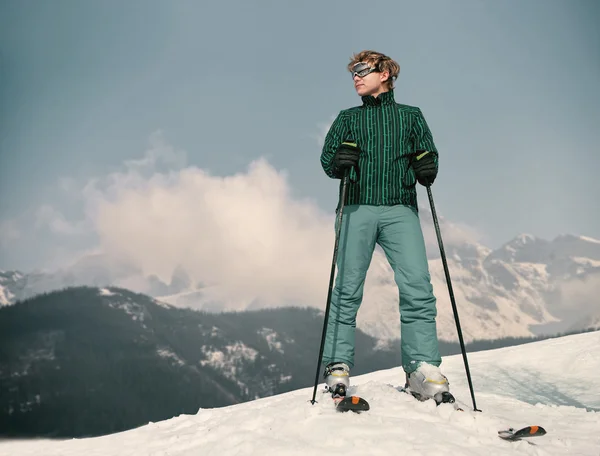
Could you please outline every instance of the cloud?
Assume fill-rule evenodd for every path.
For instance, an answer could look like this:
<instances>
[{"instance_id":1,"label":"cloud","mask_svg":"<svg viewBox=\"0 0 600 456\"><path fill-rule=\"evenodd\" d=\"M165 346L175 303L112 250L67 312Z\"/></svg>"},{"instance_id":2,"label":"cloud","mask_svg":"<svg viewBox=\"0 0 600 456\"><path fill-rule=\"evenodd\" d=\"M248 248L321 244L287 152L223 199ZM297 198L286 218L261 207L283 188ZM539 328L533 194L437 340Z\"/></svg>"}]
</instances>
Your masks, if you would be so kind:
<instances>
[{"instance_id":1,"label":"cloud","mask_svg":"<svg viewBox=\"0 0 600 456\"><path fill-rule=\"evenodd\" d=\"M286 172L276 169L264 158L255 159L243 172L227 176L214 175L201 168L186 165L186 154L170 145L160 131L150 137L149 148L141 158L124 162L121 170L93 179L73 190L77 185L74 179L62 178L60 184L84 204L84 218L73 222L52 205L43 205L36 213L36 227L61 236L57 246L67 250L70 235L93 240L98 244L78 245L80 251L95 250L118 264L129 264L147 276L154 275L168 284L177 268L185 270L192 282L205 284L211 299L225 303L230 308L294 304L323 306L326 298L334 243L334 212L325 212L312 201L293 197ZM441 220L445 244L470 237L460 226L448 225ZM431 224L423 227L431 251L437 250L437 242ZM376 251L375 258L382 254Z\"/></svg>"},{"instance_id":2,"label":"cloud","mask_svg":"<svg viewBox=\"0 0 600 456\"><path fill-rule=\"evenodd\" d=\"M596 272L589 275L584 278L573 278L569 280L558 282L557 287L557 299L551 302L552 306L551 309L554 315L562 320L562 324L558 330L563 331L585 329L596 323L600 323L600 310L597 304L600 293L600 273Z\"/></svg>"},{"instance_id":3,"label":"cloud","mask_svg":"<svg viewBox=\"0 0 600 456\"><path fill-rule=\"evenodd\" d=\"M334 243L334 213L322 211L314 202L292 197L286 173L276 169L263 158L253 161L244 172L228 176L218 176L196 167L183 165L182 154L167 144L161 136L156 135L148 155L143 160L126 162L126 171L112 174L87 186L86 193L93 208L90 212L102 249L108 255L136 265L147 275L154 274L168 284L176 267L182 267L194 282L212 285L213 298L231 303L231 307L248 305L252 300L264 305L291 303L322 305L326 297ZM441 220L447 245L470 238L471 232L458 225L450 225ZM168 171L156 172L155 166L159 161L172 166ZM430 224L425 230L429 239L434 232ZM432 240L438 248L434 233Z\"/></svg>"},{"instance_id":4,"label":"cloud","mask_svg":"<svg viewBox=\"0 0 600 456\"><path fill-rule=\"evenodd\" d=\"M229 176L216 176L196 167L183 167L182 155L164 142L160 135L155 135L148 154L140 160L126 162L124 171L91 181L84 189L88 204L87 211L100 242L100 249L107 255L136 265L146 274L153 274L168 283L175 268L182 266L194 282L218 285L218 299L243 301L249 297L271 306L286 301L311 302L322 297L326 292L333 242L333 214L324 214L314 203L291 198L286 173L275 170L264 158L251 163L245 172ZM170 170L156 172L156 164L170 165Z\"/></svg>"},{"instance_id":5,"label":"cloud","mask_svg":"<svg viewBox=\"0 0 600 456\"><path fill-rule=\"evenodd\" d=\"M178 169L186 165L187 155L185 151L177 150L166 142L162 131L158 130L151 134L149 140L150 146L143 158L128 160L124 162L125 167L130 170L150 170L154 171L162 165L167 168L173 168Z\"/></svg>"},{"instance_id":6,"label":"cloud","mask_svg":"<svg viewBox=\"0 0 600 456\"><path fill-rule=\"evenodd\" d=\"M483 246L484 235L480 230L462 223L451 222L441 215L436 206L436 212L443 244L445 249L451 246L476 245L479 249L490 250ZM427 250L428 257L431 259L440 257L439 245L437 236L429 203L427 203L427 207L420 203L419 210L419 215L421 222Z\"/></svg>"},{"instance_id":7,"label":"cloud","mask_svg":"<svg viewBox=\"0 0 600 456\"><path fill-rule=\"evenodd\" d=\"M585 279L577 278L559 284L559 289L561 296L561 301L564 311L573 314L573 312L578 313L585 311L591 311L597 308L598 297L600 294L600 280L598 280L599 273L585 277ZM600 310L598 314L600 315Z\"/></svg>"}]
</instances>

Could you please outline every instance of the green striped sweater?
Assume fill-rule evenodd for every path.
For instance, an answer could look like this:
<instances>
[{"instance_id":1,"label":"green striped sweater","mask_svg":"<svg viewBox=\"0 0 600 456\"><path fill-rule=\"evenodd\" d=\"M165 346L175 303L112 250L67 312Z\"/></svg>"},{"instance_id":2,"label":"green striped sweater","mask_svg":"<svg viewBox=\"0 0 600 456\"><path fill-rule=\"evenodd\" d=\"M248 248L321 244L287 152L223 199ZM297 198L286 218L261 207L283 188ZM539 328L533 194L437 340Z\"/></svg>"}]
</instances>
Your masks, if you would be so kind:
<instances>
[{"instance_id":1,"label":"green striped sweater","mask_svg":"<svg viewBox=\"0 0 600 456\"><path fill-rule=\"evenodd\" d=\"M324 170L330 178L339 178L333 166L333 158L338 147L345 140L355 141L361 150L358 179L354 170L351 171L346 204L385 205L403 204L417 208L416 181L413 170L409 166L409 156L417 149L424 149L437 152L431 133L420 108L396 103L393 90L381 94L377 97L369 96L362 97L363 105L340 111L326 135L320 160Z\"/></svg>"}]
</instances>

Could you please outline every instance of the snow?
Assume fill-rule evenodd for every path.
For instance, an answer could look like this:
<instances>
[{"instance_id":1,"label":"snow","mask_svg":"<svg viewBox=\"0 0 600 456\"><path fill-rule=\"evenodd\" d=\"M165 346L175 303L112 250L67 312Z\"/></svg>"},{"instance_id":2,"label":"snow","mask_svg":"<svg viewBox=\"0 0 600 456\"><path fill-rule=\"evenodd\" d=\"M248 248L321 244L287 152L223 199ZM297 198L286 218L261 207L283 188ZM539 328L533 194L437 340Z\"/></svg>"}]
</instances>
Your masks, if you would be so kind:
<instances>
[{"instance_id":1,"label":"snow","mask_svg":"<svg viewBox=\"0 0 600 456\"><path fill-rule=\"evenodd\" d=\"M120 300L109 300L108 304L110 308L120 309L130 316L135 321L140 321L143 328L147 328L144 323L145 319L145 310L144 306L136 302L129 297L124 297ZM102 296L119 296L119 294L113 292L106 288L104 288L99 290L99 294Z\"/></svg>"},{"instance_id":2,"label":"snow","mask_svg":"<svg viewBox=\"0 0 600 456\"><path fill-rule=\"evenodd\" d=\"M12 271L0 270L0 284L1 282L12 281L16 281L24 277L23 274L18 271Z\"/></svg>"},{"instance_id":3,"label":"snow","mask_svg":"<svg viewBox=\"0 0 600 456\"><path fill-rule=\"evenodd\" d=\"M0 286L0 306L10 305L14 296L8 289L8 288L1 285Z\"/></svg>"},{"instance_id":4,"label":"snow","mask_svg":"<svg viewBox=\"0 0 600 456\"><path fill-rule=\"evenodd\" d=\"M238 368L241 363L248 361L252 362L256 360L258 353L255 349L247 346L239 341L234 342L236 343L224 346L225 352L205 345L202 346L202 351L206 358L200 362L202 366L208 365L220 371L229 378L234 379L236 378Z\"/></svg>"},{"instance_id":5,"label":"snow","mask_svg":"<svg viewBox=\"0 0 600 456\"><path fill-rule=\"evenodd\" d=\"M528 285L527 281L538 281L538 285L543 286L543 281L547 282L550 278L549 274L547 270L547 265L542 263L519 262L512 265L513 269L517 269L520 274L516 279L521 279L524 285Z\"/></svg>"},{"instance_id":6,"label":"snow","mask_svg":"<svg viewBox=\"0 0 600 456\"><path fill-rule=\"evenodd\" d=\"M280 352L278 353L284 354L282 343L278 340L279 338L278 334L274 330L270 328L263 328L257 332L263 336L266 340L270 350ZM293 339L286 342L293 342Z\"/></svg>"},{"instance_id":7,"label":"snow","mask_svg":"<svg viewBox=\"0 0 600 456\"><path fill-rule=\"evenodd\" d=\"M581 257L571 257L571 260L578 264L584 265L585 266L589 266L595 268L600 268L600 261L594 260L589 258Z\"/></svg>"},{"instance_id":8,"label":"snow","mask_svg":"<svg viewBox=\"0 0 600 456\"><path fill-rule=\"evenodd\" d=\"M152 299L152 302L157 305L164 308L169 309L171 309L175 308L171 305L158 299Z\"/></svg>"},{"instance_id":9,"label":"snow","mask_svg":"<svg viewBox=\"0 0 600 456\"><path fill-rule=\"evenodd\" d=\"M99 294L102 296L114 296L115 294L107 288L103 288L99 290Z\"/></svg>"},{"instance_id":10,"label":"snow","mask_svg":"<svg viewBox=\"0 0 600 456\"><path fill-rule=\"evenodd\" d=\"M522 233L515 238L515 242L516 241L521 244L525 244L531 241L534 241L538 239L533 235L528 233Z\"/></svg>"},{"instance_id":11,"label":"snow","mask_svg":"<svg viewBox=\"0 0 600 456\"><path fill-rule=\"evenodd\" d=\"M169 358L173 360L176 364L180 365L184 365L186 364L179 356L168 349L164 348L161 348L157 350L157 354L162 357L165 358Z\"/></svg>"},{"instance_id":12,"label":"snow","mask_svg":"<svg viewBox=\"0 0 600 456\"><path fill-rule=\"evenodd\" d=\"M422 403L396 390L404 378L399 367L353 377L350 392L360 394L370 401L371 411L360 414L335 412L329 399L321 395L322 384L317 390L317 404L311 405L312 387L223 408L201 409L194 415L184 415L124 432L101 437L64 440L39 439L0 442L0 456L39 456L109 455L116 456L189 456L201 454L278 456L335 454L352 455L387 455L395 454L480 456L525 455L550 456L567 454L598 456L600 452L600 358L600 331L542 341L526 345L469 354L469 363L474 385L477 405L482 411L473 413L461 355L445 358L442 366L451 383L452 390L461 401L464 411L456 411L449 405L436 406L430 401ZM499 429L541 424L549 434L531 442L507 442L496 437Z\"/></svg>"},{"instance_id":13,"label":"snow","mask_svg":"<svg viewBox=\"0 0 600 456\"><path fill-rule=\"evenodd\" d=\"M590 237L584 236L579 236L579 239L588 242L593 243L600 244L600 240L595 239Z\"/></svg>"}]
</instances>

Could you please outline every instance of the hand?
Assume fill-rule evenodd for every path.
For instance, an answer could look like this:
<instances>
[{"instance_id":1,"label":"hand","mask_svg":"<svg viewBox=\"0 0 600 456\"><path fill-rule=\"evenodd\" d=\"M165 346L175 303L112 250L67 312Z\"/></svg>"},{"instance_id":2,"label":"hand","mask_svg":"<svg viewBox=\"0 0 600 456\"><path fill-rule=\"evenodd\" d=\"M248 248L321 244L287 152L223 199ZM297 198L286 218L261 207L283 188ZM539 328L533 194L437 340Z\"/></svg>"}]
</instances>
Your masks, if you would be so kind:
<instances>
[{"instance_id":1,"label":"hand","mask_svg":"<svg viewBox=\"0 0 600 456\"><path fill-rule=\"evenodd\" d=\"M419 149L416 152L411 162L411 165L415 173L418 182L422 185L427 187L432 185L437 175L437 167L435 161L436 152Z\"/></svg>"},{"instance_id":2,"label":"hand","mask_svg":"<svg viewBox=\"0 0 600 456\"><path fill-rule=\"evenodd\" d=\"M349 142L343 142L338 148L333 159L333 164L337 177L343 177L345 170L348 169L354 168L358 171L358 163L361 151L355 143Z\"/></svg>"}]
</instances>

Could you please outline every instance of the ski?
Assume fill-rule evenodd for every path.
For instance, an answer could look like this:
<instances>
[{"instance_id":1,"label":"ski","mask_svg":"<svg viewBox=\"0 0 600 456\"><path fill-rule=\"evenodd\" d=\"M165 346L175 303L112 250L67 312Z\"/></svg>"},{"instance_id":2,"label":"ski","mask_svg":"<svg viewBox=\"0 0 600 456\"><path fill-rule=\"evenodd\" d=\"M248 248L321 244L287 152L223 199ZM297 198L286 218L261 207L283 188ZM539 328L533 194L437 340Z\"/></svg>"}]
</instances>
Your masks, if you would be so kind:
<instances>
[{"instance_id":1,"label":"ski","mask_svg":"<svg viewBox=\"0 0 600 456\"><path fill-rule=\"evenodd\" d=\"M351 396L332 397L337 411L340 412L344 412L351 411L357 413L368 411L370 407L369 403L363 398L355 395Z\"/></svg>"},{"instance_id":2,"label":"ski","mask_svg":"<svg viewBox=\"0 0 600 456\"><path fill-rule=\"evenodd\" d=\"M501 439L509 441L515 441L526 440L530 443L527 439L534 437L538 437L546 435L546 431L542 426L536 425L531 425L518 429L510 428L498 431L498 435ZM440 397L433 398L438 406L444 403L450 403L458 411L464 411L457 403L453 395L448 392L444 392ZM412 396L418 400L421 401L429 400L429 398L424 398L417 393L410 391L410 389L406 387L399 387L398 390Z\"/></svg>"},{"instance_id":3,"label":"ski","mask_svg":"<svg viewBox=\"0 0 600 456\"><path fill-rule=\"evenodd\" d=\"M340 383L331 388L326 386L325 393L331 395L337 411L342 412L352 411L358 413L369 410L370 408L368 401L361 397L356 395L350 395L348 397L346 387L343 383Z\"/></svg>"},{"instance_id":4,"label":"ski","mask_svg":"<svg viewBox=\"0 0 600 456\"><path fill-rule=\"evenodd\" d=\"M518 441L523 439L527 439L533 437L544 436L547 432L543 427L534 425L515 430L514 428L510 428L505 430L498 431L498 435L501 439L509 441Z\"/></svg>"},{"instance_id":5,"label":"ski","mask_svg":"<svg viewBox=\"0 0 600 456\"><path fill-rule=\"evenodd\" d=\"M326 394L331 394L337 412L346 412L350 411L358 413L370 410L370 405L368 401L362 397L357 395L346 395L346 387L342 384L338 384L333 388L325 390ZM510 428L497 431L499 438L508 441L519 441L524 440L533 445L529 440L530 438L544 436L547 432L542 426L536 425L531 425L518 429ZM433 399L437 406L444 404L450 404L457 411L465 411L458 405L454 396L449 392L444 392L433 398L424 397L404 386L394 387L397 391L405 393L422 402Z\"/></svg>"},{"instance_id":6,"label":"ski","mask_svg":"<svg viewBox=\"0 0 600 456\"><path fill-rule=\"evenodd\" d=\"M509 441L518 441L529 438L542 436L547 433L543 427L538 425L531 425L517 430L513 428L510 428L498 431L498 436L503 439ZM443 403L450 403L458 411L465 411L459 407L453 395L449 392L445 392L439 397L434 398L437 406ZM417 393L410 391L410 389L405 387L401 387L397 389L411 395L421 402L430 399L428 398L424 398Z\"/></svg>"}]
</instances>

